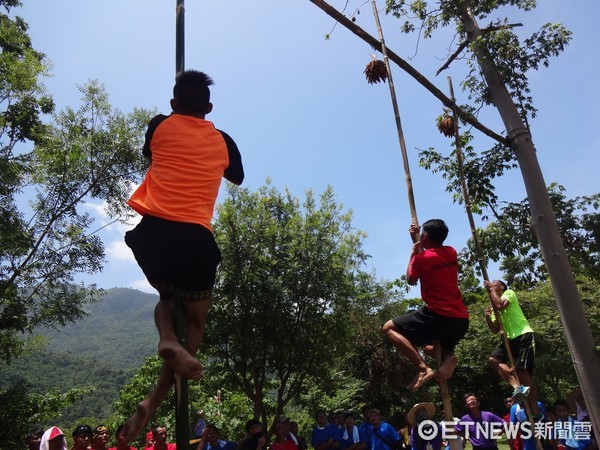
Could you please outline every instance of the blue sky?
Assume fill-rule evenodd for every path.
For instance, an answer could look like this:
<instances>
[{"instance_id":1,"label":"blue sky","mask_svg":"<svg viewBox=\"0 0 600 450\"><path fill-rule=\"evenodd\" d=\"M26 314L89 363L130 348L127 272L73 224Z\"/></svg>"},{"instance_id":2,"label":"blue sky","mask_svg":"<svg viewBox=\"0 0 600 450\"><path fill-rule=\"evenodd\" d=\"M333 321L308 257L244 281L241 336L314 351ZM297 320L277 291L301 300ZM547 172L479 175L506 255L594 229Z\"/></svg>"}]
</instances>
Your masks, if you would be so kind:
<instances>
[{"instance_id":1,"label":"blue sky","mask_svg":"<svg viewBox=\"0 0 600 450\"><path fill-rule=\"evenodd\" d=\"M211 93L215 109L207 118L234 137L243 155L246 174L245 186L256 190L268 176L280 191L287 187L300 198L308 188L320 193L331 184L339 201L354 212L354 226L368 233L364 248L372 257L368 265L382 278L392 279L404 273L411 245L407 230L411 220L402 163L388 87L382 84L368 85L362 73L374 50L307 0L186 1L186 68L205 71L216 81ZM135 107L155 108L167 114L175 70L175 0L106 0L99 2L68 0L38 1L24 0L24 6L13 11L28 21L34 48L45 53L53 64L53 77L44 81L59 108L79 106L80 94L76 87L94 78L104 83L113 107L127 113ZM597 169L600 158L600 137L596 134L599 98L597 85L600 55L595 46L600 42L600 2L545 0L530 14L511 9L502 11L511 21L524 23L516 32L526 37L546 22L561 22L574 33L572 42L561 56L552 60L549 68L529 74L538 117L531 122L533 138L546 183L557 182L565 186L569 197L598 193ZM446 220L451 230L447 243L461 249L469 237L469 224L463 208L453 202L441 177L418 167L418 150L433 147L448 154L450 142L435 129L435 119L442 111L442 104L398 67L392 69L409 158L419 222L436 217ZM459 85L466 67L459 60L437 78L434 73L442 66L454 42L451 30L443 31L427 42L399 32L399 20L380 14L386 44L447 93L447 75L452 77L458 102L468 102ZM133 287L153 293L121 239L127 226L113 225L102 231L108 262L103 272L90 278L102 287ZM351 14L360 9L356 22L373 35L377 35L370 2L331 0L330 4ZM504 201L520 201L526 196L519 170L509 173L497 182L498 193ZM482 111L480 121L501 134L503 128L496 110ZM490 140L476 133L475 145L482 150L491 147ZM89 209L99 212L98 223L102 224L102 205L90 204Z\"/></svg>"}]
</instances>

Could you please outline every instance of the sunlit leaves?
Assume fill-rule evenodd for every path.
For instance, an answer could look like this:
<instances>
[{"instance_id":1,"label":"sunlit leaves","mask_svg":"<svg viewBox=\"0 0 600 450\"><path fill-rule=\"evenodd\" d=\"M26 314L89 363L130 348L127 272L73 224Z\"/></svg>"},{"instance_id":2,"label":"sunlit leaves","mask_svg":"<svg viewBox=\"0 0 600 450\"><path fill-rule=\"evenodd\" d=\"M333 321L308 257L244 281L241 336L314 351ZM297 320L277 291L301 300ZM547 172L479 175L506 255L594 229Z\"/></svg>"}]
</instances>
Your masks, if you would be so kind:
<instances>
[{"instance_id":1,"label":"sunlit leaves","mask_svg":"<svg viewBox=\"0 0 600 450\"><path fill-rule=\"evenodd\" d=\"M32 49L26 25L20 18L11 19L2 13L0 32L0 147L0 174L2 181L0 188L0 358L8 361L23 350L22 334L30 332L37 326L54 328L82 317L84 303L97 300L99 294L93 286L74 285L75 276L79 273L93 274L101 270L104 262L104 246L94 231L102 226L96 224L85 203L91 200L105 203L108 217L123 219L126 215L125 203L131 184L139 180L145 169L141 148L146 124L151 114L147 111L137 110L127 115L111 108L105 88L95 80L78 87L83 99L79 109L68 108L54 115L54 104L39 79L50 72L44 55ZM51 114L51 120L44 122L45 114Z\"/></svg>"}]
</instances>

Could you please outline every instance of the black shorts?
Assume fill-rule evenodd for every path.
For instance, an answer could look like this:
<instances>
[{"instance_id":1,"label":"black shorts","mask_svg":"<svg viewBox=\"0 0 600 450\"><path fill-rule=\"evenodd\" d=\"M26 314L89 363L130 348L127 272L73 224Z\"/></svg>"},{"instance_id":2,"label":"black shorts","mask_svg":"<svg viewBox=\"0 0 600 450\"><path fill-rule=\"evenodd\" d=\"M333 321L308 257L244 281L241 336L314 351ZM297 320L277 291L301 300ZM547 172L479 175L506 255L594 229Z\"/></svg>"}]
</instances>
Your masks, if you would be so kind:
<instances>
[{"instance_id":1,"label":"black shorts","mask_svg":"<svg viewBox=\"0 0 600 450\"><path fill-rule=\"evenodd\" d=\"M528 332L509 340L509 345L514 361L516 369L525 370L531 374L533 374L534 367L535 345L534 333ZM504 341L489 355L505 363L509 362L504 345Z\"/></svg>"},{"instance_id":2,"label":"black shorts","mask_svg":"<svg viewBox=\"0 0 600 450\"><path fill-rule=\"evenodd\" d=\"M195 224L171 221L146 215L136 227L125 234L125 242L131 248L138 263L149 282L160 291L165 289L183 293L188 300L194 299L199 300L209 297L215 282L216 270L221 258L221 254L211 231L203 226Z\"/></svg>"},{"instance_id":3,"label":"black shorts","mask_svg":"<svg viewBox=\"0 0 600 450\"><path fill-rule=\"evenodd\" d=\"M439 340L441 347L453 352L455 346L464 336L468 330L469 322L469 318L456 318L443 316L432 311L426 306L420 309L410 312L392 320L397 331L404 336L414 345L418 347L428 344L432 344L434 340Z\"/></svg>"}]
</instances>

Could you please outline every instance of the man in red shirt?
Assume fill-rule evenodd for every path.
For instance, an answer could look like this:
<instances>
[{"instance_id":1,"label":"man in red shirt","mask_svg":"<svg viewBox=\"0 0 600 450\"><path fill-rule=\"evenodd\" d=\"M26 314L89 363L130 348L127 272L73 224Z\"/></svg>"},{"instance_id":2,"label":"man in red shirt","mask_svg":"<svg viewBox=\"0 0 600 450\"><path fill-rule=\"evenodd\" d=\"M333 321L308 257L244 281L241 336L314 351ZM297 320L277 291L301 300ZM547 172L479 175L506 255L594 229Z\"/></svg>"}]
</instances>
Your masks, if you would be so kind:
<instances>
[{"instance_id":1,"label":"man in red shirt","mask_svg":"<svg viewBox=\"0 0 600 450\"><path fill-rule=\"evenodd\" d=\"M159 424L152 427L152 432L153 436L154 444L149 450L176 450L176 444L171 443L167 443L167 430L166 426L162 424Z\"/></svg>"},{"instance_id":2,"label":"man in red shirt","mask_svg":"<svg viewBox=\"0 0 600 450\"><path fill-rule=\"evenodd\" d=\"M445 223L438 218L424 222L419 241L413 245L406 274L407 282L414 286L420 280L422 300L427 304L421 308L384 323L383 331L390 342L416 367L418 371L408 388L414 392L426 382L435 377L440 380L446 380L451 376L457 364L457 358L453 351L458 341L468 332L469 314L462 300L462 296L458 286L458 265L456 249L442 245L448 234L448 229ZM442 353L442 365L435 371L429 367L416 348L422 346L427 354L433 355L433 340L439 340ZM421 231L418 225L412 224L409 230L411 236L418 235Z\"/></svg>"}]
</instances>

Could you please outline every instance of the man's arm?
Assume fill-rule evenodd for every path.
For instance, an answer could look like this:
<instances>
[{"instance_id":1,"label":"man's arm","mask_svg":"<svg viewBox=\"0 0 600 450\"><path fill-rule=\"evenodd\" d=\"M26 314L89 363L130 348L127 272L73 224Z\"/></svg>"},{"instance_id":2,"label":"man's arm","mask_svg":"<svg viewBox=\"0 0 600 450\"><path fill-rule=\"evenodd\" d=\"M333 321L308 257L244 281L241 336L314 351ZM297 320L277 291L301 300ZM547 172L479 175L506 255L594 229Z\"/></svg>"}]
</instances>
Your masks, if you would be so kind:
<instances>
[{"instance_id":1,"label":"man's arm","mask_svg":"<svg viewBox=\"0 0 600 450\"><path fill-rule=\"evenodd\" d=\"M220 130L216 130L221 133L226 143L229 157L229 166L225 171L224 176L227 180L237 185L241 185L244 178L244 173L241 155L236 144L228 134Z\"/></svg>"},{"instance_id":2,"label":"man's arm","mask_svg":"<svg viewBox=\"0 0 600 450\"><path fill-rule=\"evenodd\" d=\"M484 281L484 286L489 293L490 294L490 298L496 309L500 311L504 309L508 306L510 302L508 301L506 297L502 297L501 286L497 285L499 284L494 285L487 280Z\"/></svg>"},{"instance_id":3,"label":"man's arm","mask_svg":"<svg viewBox=\"0 0 600 450\"><path fill-rule=\"evenodd\" d=\"M485 315L486 322L488 326L488 327L492 333L497 334L500 330L499 324L496 321L493 316L495 314L492 306L490 306L486 308Z\"/></svg>"},{"instance_id":4,"label":"man's arm","mask_svg":"<svg viewBox=\"0 0 600 450\"><path fill-rule=\"evenodd\" d=\"M409 257L409 261L406 272L406 277L408 284L412 285L416 285L418 281L418 276L414 273L412 263L415 256L421 252L421 246L420 242L417 242L413 245L411 253Z\"/></svg>"},{"instance_id":5,"label":"man's arm","mask_svg":"<svg viewBox=\"0 0 600 450\"><path fill-rule=\"evenodd\" d=\"M409 261L406 272L406 276L408 284L412 285L416 285L418 280L418 274L415 274L413 271L412 263L415 256L422 252L422 247L420 241L415 241L412 247L411 252L409 257ZM409 231L412 239L415 236L419 236L420 229L419 225L411 224Z\"/></svg>"},{"instance_id":6,"label":"man's arm","mask_svg":"<svg viewBox=\"0 0 600 450\"><path fill-rule=\"evenodd\" d=\"M150 120L145 136L145 140L142 152L144 156L150 159L152 158L152 153L150 148L150 144L154 134L159 124L167 118L169 117L161 114L154 117Z\"/></svg>"}]
</instances>

